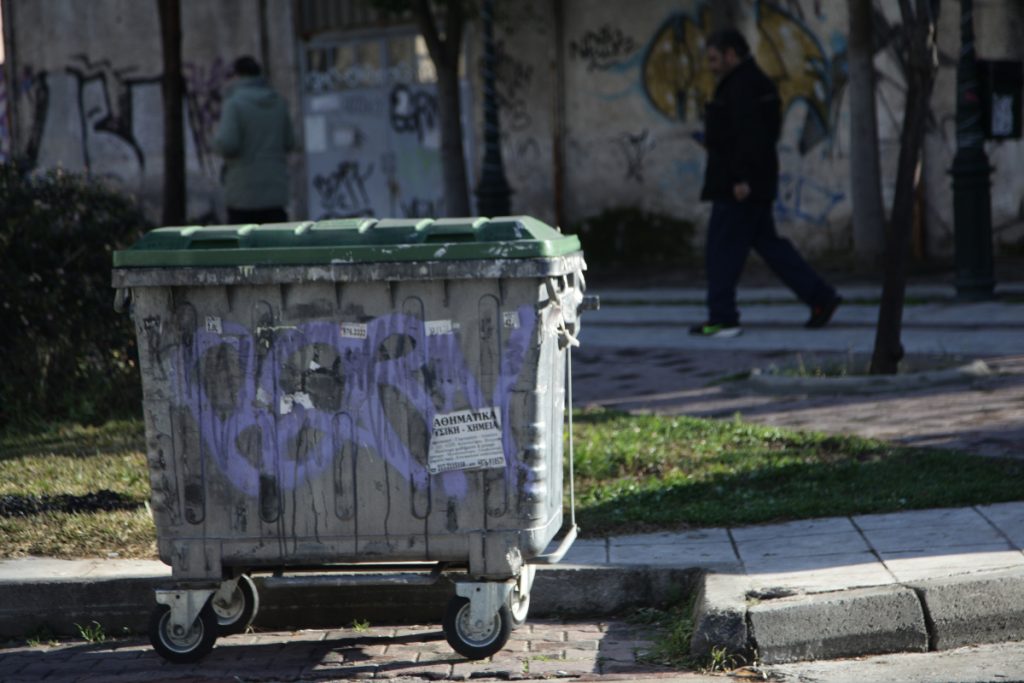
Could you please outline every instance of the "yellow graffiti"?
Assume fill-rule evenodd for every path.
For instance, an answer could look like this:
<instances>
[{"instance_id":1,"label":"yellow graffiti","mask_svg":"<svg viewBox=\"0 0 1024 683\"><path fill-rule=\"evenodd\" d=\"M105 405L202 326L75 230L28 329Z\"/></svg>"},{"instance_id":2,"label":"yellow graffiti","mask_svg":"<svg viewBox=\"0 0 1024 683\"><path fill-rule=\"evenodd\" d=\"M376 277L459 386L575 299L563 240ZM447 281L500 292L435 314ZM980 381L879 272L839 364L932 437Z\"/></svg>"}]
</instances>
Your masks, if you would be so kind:
<instances>
[{"instance_id":1,"label":"yellow graffiti","mask_svg":"<svg viewBox=\"0 0 1024 683\"><path fill-rule=\"evenodd\" d=\"M714 77L706 67L703 56L705 36L712 31L709 11L705 7L700 11L699 24L686 15L676 15L666 21L652 43L643 67L645 88L654 106L671 119L683 121L698 120L703 117L704 106L713 94L715 83Z\"/></svg>"},{"instance_id":2,"label":"yellow graffiti","mask_svg":"<svg viewBox=\"0 0 1024 683\"><path fill-rule=\"evenodd\" d=\"M667 117L684 122L702 119L705 105L714 96L715 78L708 69L703 55L705 38L713 31L709 9L703 6L695 18L681 14L673 16L662 25L652 42L643 67L644 87L653 105ZM829 101L827 59L813 35L792 16L767 3L758 6L757 35L753 50L759 65L778 87L784 111L795 101L805 101L822 126L828 121Z\"/></svg>"},{"instance_id":3,"label":"yellow graffiti","mask_svg":"<svg viewBox=\"0 0 1024 683\"><path fill-rule=\"evenodd\" d=\"M760 6L758 25L759 39L756 50L756 58L760 66L778 87L784 111L794 102L800 100L805 101L823 126L828 120L829 98L826 70L827 59L815 37L791 16L766 3Z\"/></svg>"}]
</instances>

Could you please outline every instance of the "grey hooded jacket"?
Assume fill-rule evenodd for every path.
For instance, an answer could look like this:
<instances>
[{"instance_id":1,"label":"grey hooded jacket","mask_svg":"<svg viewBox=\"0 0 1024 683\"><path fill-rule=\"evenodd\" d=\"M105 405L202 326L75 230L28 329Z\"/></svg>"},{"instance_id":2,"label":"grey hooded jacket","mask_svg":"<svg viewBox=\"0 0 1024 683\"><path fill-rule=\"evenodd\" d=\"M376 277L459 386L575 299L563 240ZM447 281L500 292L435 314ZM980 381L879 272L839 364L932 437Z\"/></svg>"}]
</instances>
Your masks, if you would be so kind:
<instances>
[{"instance_id":1,"label":"grey hooded jacket","mask_svg":"<svg viewBox=\"0 0 1024 683\"><path fill-rule=\"evenodd\" d=\"M236 209L258 209L284 207L288 202L287 153L295 149L295 138L285 100L273 90L262 77L242 77L229 88L213 143L215 151L225 158L223 176L226 206Z\"/></svg>"}]
</instances>

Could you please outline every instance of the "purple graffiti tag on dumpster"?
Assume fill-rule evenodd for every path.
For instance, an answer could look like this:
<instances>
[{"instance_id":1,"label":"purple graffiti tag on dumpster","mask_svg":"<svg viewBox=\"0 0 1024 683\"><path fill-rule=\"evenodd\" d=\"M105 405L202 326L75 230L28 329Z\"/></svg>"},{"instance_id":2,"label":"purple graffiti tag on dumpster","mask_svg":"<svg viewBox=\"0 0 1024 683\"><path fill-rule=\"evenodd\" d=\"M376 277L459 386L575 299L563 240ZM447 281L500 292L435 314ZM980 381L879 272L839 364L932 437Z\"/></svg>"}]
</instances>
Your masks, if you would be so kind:
<instances>
[{"instance_id":1,"label":"purple graffiti tag on dumpster","mask_svg":"<svg viewBox=\"0 0 1024 683\"><path fill-rule=\"evenodd\" d=\"M395 313L349 327L334 322L313 321L292 327L250 329L232 322L209 322L179 344L171 366L177 405L192 415L202 448L233 485L248 496L257 496L269 476L280 489L289 490L327 470L347 442L381 456L398 474L418 488L428 486L427 453L429 434L435 415L459 409L494 408L500 412L507 475L512 483L519 469L529 470L512 455L518 452L510 420L510 398L526 360L535 325L532 306L524 305L516 313L520 324L510 329L489 397L468 364L455 331L429 333L421 318ZM469 487L462 470L438 474L447 495L462 499ZM404 436L395 430L399 425L408 431Z\"/></svg>"}]
</instances>

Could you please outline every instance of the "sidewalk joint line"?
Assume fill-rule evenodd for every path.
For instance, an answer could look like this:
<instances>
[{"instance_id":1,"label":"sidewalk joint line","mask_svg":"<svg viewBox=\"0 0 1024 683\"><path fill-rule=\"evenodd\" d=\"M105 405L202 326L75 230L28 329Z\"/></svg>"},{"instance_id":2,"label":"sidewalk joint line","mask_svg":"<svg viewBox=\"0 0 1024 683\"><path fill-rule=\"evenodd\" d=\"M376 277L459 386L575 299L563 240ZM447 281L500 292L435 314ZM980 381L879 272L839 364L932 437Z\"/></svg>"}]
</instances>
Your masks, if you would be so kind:
<instances>
[{"instance_id":1,"label":"sidewalk joint line","mask_svg":"<svg viewBox=\"0 0 1024 683\"><path fill-rule=\"evenodd\" d=\"M862 538L870 551L897 585L902 585L899 579L887 564L877 549L873 545L862 528L856 522L852 515L847 517L851 524L856 530Z\"/></svg>"},{"instance_id":2,"label":"sidewalk joint line","mask_svg":"<svg viewBox=\"0 0 1024 683\"><path fill-rule=\"evenodd\" d=\"M1024 548L1018 547L1009 536L986 515L984 513L977 505L972 505L971 508L995 530L999 536L1003 538L1011 549L1019 551L1024 551Z\"/></svg>"},{"instance_id":3,"label":"sidewalk joint line","mask_svg":"<svg viewBox=\"0 0 1024 683\"><path fill-rule=\"evenodd\" d=\"M726 530L735 556L743 572L743 574L749 576L744 560L739 551L738 544L733 535L732 528L727 528Z\"/></svg>"}]
</instances>

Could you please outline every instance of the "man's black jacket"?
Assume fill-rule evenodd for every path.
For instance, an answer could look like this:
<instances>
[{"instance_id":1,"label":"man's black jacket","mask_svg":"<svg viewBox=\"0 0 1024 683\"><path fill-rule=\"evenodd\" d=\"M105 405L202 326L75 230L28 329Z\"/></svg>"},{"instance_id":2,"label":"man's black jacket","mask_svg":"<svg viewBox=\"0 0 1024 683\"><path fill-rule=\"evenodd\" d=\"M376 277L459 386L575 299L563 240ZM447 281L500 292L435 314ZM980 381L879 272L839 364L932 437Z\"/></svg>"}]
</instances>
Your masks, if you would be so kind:
<instances>
[{"instance_id":1,"label":"man's black jacket","mask_svg":"<svg viewBox=\"0 0 1024 683\"><path fill-rule=\"evenodd\" d=\"M781 105L777 88L758 66L752 57L748 57L724 77L717 86L713 100L707 104L705 116L705 143L708 155L704 186L701 195L701 200L722 201L735 201L733 185L746 181L752 190L747 201L771 203L776 197L778 185L778 160L776 148L781 128Z\"/></svg>"}]
</instances>

